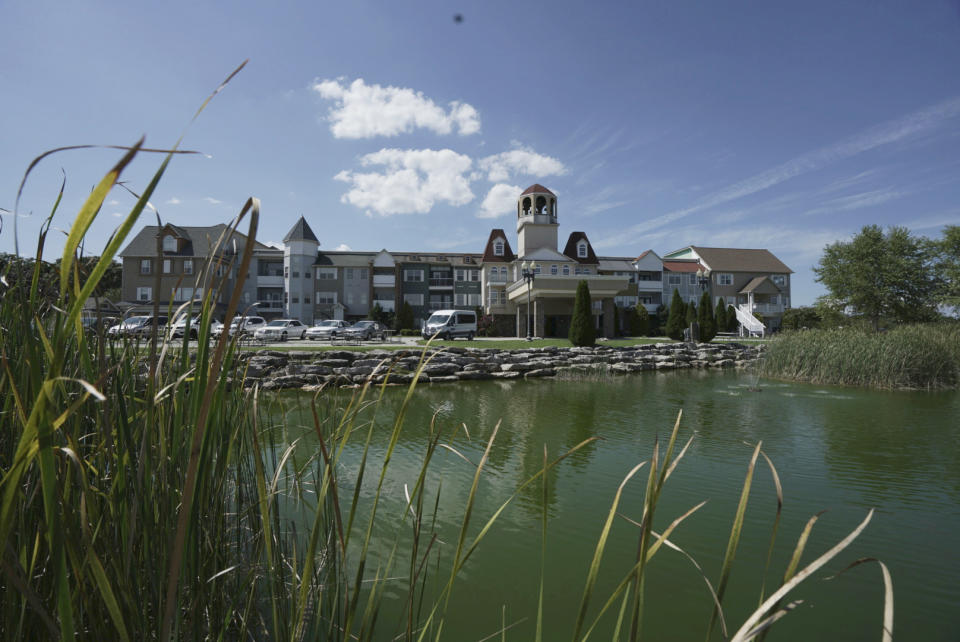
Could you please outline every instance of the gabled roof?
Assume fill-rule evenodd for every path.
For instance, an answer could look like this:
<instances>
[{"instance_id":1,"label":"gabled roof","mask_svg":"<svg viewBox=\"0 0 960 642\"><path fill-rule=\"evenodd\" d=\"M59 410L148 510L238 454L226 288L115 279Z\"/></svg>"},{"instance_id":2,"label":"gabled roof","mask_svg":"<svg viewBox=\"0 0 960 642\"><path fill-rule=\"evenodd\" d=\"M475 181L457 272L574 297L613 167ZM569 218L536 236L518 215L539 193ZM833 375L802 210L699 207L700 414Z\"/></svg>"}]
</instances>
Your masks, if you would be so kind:
<instances>
[{"instance_id":1,"label":"gabled roof","mask_svg":"<svg viewBox=\"0 0 960 642\"><path fill-rule=\"evenodd\" d=\"M285 237L283 238L284 243L291 241L310 241L320 243L303 216L302 215Z\"/></svg>"},{"instance_id":2,"label":"gabled roof","mask_svg":"<svg viewBox=\"0 0 960 642\"><path fill-rule=\"evenodd\" d=\"M699 261L693 260L676 261L664 260L663 263L663 271L689 273L694 273L703 268Z\"/></svg>"},{"instance_id":3,"label":"gabled roof","mask_svg":"<svg viewBox=\"0 0 960 642\"><path fill-rule=\"evenodd\" d=\"M690 246L712 271L786 273L793 273L791 269L783 263L767 249L717 248Z\"/></svg>"},{"instance_id":4,"label":"gabled roof","mask_svg":"<svg viewBox=\"0 0 960 642\"><path fill-rule=\"evenodd\" d=\"M570 258L550 248L537 248L521 257L525 261L539 261L566 262L570 261Z\"/></svg>"},{"instance_id":5,"label":"gabled roof","mask_svg":"<svg viewBox=\"0 0 960 642\"><path fill-rule=\"evenodd\" d=\"M764 294L777 294L781 292L780 288L775 285L767 276L760 276L752 279L740 291L740 293L745 293L754 292Z\"/></svg>"},{"instance_id":6,"label":"gabled roof","mask_svg":"<svg viewBox=\"0 0 960 642\"><path fill-rule=\"evenodd\" d=\"M598 264L598 259L585 233L580 231L576 231L571 233L566 244L563 254L578 262L585 264ZM581 240L586 241L587 247L587 255L584 259L577 256L577 245Z\"/></svg>"},{"instance_id":7,"label":"gabled roof","mask_svg":"<svg viewBox=\"0 0 960 642\"><path fill-rule=\"evenodd\" d=\"M178 235L182 234L181 238L187 240L177 253L164 252L164 256L184 256L207 257L211 255L214 247L227 230L227 226L223 224L218 224L213 226L177 227ZM159 229L156 225L144 227L127 245L119 254L120 257L156 257L156 236ZM236 250L241 252L248 237L235 230L229 238L225 238L219 249L221 253L228 253L233 251L234 245L232 241L236 240ZM259 250L269 249L264 245L254 240L254 249ZM167 229L171 226L167 225L162 229Z\"/></svg>"},{"instance_id":8,"label":"gabled roof","mask_svg":"<svg viewBox=\"0 0 960 642\"><path fill-rule=\"evenodd\" d=\"M533 184L522 192L521 196L533 193L544 193L555 197L555 194L545 187L539 184Z\"/></svg>"},{"instance_id":9,"label":"gabled roof","mask_svg":"<svg viewBox=\"0 0 960 642\"><path fill-rule=\"evenodd\" d=\"M512 262L516 257L513 253L506 235L503 229L497 228L492 229L482 256L482 262ZM503 256L498 256L494 254L494 241L498 238L502 238L504 242L504 252Z\"/></svg>"}]
</instances>

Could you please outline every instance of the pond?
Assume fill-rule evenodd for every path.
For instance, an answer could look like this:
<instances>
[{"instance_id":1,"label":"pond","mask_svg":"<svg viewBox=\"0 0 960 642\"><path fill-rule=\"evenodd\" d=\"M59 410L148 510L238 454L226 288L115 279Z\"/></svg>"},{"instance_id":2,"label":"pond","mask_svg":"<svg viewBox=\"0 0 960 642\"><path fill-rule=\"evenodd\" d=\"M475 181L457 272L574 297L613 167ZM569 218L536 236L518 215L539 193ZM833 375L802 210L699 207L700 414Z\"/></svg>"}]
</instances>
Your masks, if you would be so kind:
<instances>
[{"instance_id":1,"label":"pond","mask_svg":"<svg viewBox=\"0 0 960 642\"><path fill-rule=\"evenodd\" d=\"M879 639L883 604L881 571L871 563L826 580L860 556L884 560L893 575L895 602L895 633L899 639L960 640L960 557L956 550L960 517L960 393L885 392L760 381L760 391L749 390L755 382L733 372L680 371L629 376L423 386L418 388L384 486L385 527L377 530L374 558L385 560L394 541L398 514L403 511L404 487L415 483L433 414L446 436L442 441L477 463L496 423L501 424L480 485L471 530L473 534L514 490L542 467L544 445L551 460L590 437L598 438L563 461L548 477L544 640L570 639L595 545L619 483L635 464L649 459L655 438L666 439L681 409L680 442L694 435L692 446L667 483L653 526L658 531L699 502L709 501L681 525L670 539L694 557L715 585L753 446L759 441L780 475L785 499L770 571L763 574L777 499L769 468L759 460L742 538L724 604L731 634L757 604L764 579L769 593L777 587L800 533L809 518L822 510L801 563L807 564L845 536L875 507L874 519L855 543L790 595L804 602L773 628L774 639ZM451 599L443 639L480 640L509 624L507 639L530 640L535 631L541 555L541 486L536 482L509 506L462 572ZM684 556L665 548L650 562L646 593L644 639L705 639L713 603L700 574ZM438 450L428 478L430 504L439 489L439 546L450 557L475 469L449 449ZM637 529L625 519L615 519L590 612L595 613L636 559ZM619 513L639 521L646 481L646 467L626 485ZM385 452L392 414L402 395L401 389L387 393L374 438L375 455ZM402 587L388 588L379 624L388 640L398 617ZM308 425L305 395L285 396L288 426ZM345 451L339 475L348 480L356 466L359 447ZM371 496L379 468L368 472L361 494ZM615 612L605 622L594 639L608 639Z\"/></svg>"}]
</instances>

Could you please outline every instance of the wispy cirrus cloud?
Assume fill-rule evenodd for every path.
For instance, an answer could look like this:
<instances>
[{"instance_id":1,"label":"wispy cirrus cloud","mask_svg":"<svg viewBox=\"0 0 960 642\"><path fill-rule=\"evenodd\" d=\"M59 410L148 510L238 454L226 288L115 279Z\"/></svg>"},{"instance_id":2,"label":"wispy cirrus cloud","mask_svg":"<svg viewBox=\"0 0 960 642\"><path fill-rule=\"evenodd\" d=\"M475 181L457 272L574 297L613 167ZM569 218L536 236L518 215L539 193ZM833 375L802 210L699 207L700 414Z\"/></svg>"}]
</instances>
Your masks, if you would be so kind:
<instances>
[{"instance_id":1,"label":"wispy cirrus cloud","mask_svg":"<svg viewBox=\"0 0 960 642\"><path fill-rule=\"evenodd\" d=\"M424 213L430 211L437 201L457 206L470 202L474 197L467 174L473 164L471 158L448 149L438 150L423 149L418 150L382 149L361 158L361 164L366 167L383 166L383 172L360 172L342 171L333 178L351 184L351 189L341 197L341 201L383 216L412 213Z\"/></svg>"},{"instance_id":2,"label":"wispy cirrus cloud","mask_svg":"<svg viewBox=\"0 0 960 642\"><path fill-rule=\"evenodd\" d=\"M179 198L175 197L172 197L166 201L165 204L170 205L178 205L182 202Z\"/></svg>"},{"instance_id":3,"label":"wispy cirrus cloud","mask_svg":"<svg viewBox=\"0 0 960 642\"><path fill-rule=\"evenodd\" d=\"M222 203L222 201L212 197L208 196L203 198L204 201L212 205L218 205Z\"/></svg>"},{"instance_id":4,"label":"wispy cirrus cloud","mask_svg":"<svg viewBox=\"0 0 960 642\"><path fill-rule=\"evenodd\" d=\"M831 199L820 206L806 211L804 215L810 216L845 211L849 211L877 205L905 196L909 193L888 188L882 188L875 190L867 191Z\"/></svg>"},{"instance_id":5,"label":"wispy cirrus cloud","mask_svg":"<svg viewBox=\"0 0 960 642\"><path fill-rule=\"evenodd\" d=\"M796 177L817 170L834 163L886 145L918 138L935 130L945 122L960 115L960 97L954 97L902 117L877 125L848 138L797 157L782 164L712 193L689 207L673 211L632 226L626 236L635 238L640 234L665 226L688 216L765 190Z\"/></svg>"},{"instance_id":6,"label":"wispy cirrus cloud","mask_svg":"<svg viewBox=\"0 0 960 642\"><path fill-rule=\"evenodd\" d=\"M367 85L360 77L347 85L343 78L335 80L317 80L309 87L322 98L334 102L328 113L331 131L336 138L359 139L381 136L389 137L419 129L425 129L444 135L457 131L462 137L480 132L480 120L478 111L470 104L457 101L450 102L447 110L414 89L389 86Z\"/></svg>"}]
</instances>

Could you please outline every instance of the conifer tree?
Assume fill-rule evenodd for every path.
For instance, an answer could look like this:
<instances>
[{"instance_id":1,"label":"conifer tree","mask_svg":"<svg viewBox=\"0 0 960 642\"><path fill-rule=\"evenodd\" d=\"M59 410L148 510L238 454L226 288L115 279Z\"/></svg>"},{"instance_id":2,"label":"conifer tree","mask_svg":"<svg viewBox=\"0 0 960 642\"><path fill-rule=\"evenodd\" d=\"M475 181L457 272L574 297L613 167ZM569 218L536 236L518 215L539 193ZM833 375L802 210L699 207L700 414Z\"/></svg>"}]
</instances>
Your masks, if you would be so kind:
<instances>
[{"instance_id":1,"label":"conifer tree","mask_svg":"<svg viewBox=\"0 0 960 642\"><path fill-rule=\"evenodd\" d=\"M675 288L669 310L669 314L666 325L666 334L671 338L675 340L679 340L683 338L684 321L686 308L680 296L679 291Z\"/></svg>"},{"instance_id":2,"label":"conifer tree","mask_svg":"<svg viewBox=\"0 0 960 642\"><path fill-rule=\"evenodd\" d=\"M727 318L727 311L726 304L723 297L719 297L715 311L715 320L717 332L727 332L728 323Z\"/></svg>"},{"instance_id":3,"label":"conifer tree","mask_svg":"<svg viewBox=\"0 0 960 642\"><path fill-rule=\"evenodd\" d=\"M727 332L736 332L738 328L739 323L737 319L735 310L733 304L728 305L727 312Z\"/></svg>"},{"instance_id":4,"label":"conifer tree","mask_svg":"<svg viewBox=\"0 0 960 642\"><path fill-rule=\"evenodd\" d=\"M594 346L596 336L591 306L591 300L588 285L585 280L581 280L578 285L568 338L574 346Z\"/></svg>"},{"instance_id":5,"label":"conifer tree","mask_svg":"<svg viewBox=\"0 0 960 642\"><path fill-rule=\"evenodd\" d=\"M692 301L686 306L685 317L685 327L690 327L688 326L697 320L697 308L696 304Z\"/></svg>"},{"instance_id":6,"label":"conifer tree","mask_svg":"<svg viewBox=\"0 0 960 642\"><path fill-rule=\"evenodd\" d=\"M717 327L712 306L710 304L710 292L705 289L701 297L698 311L697 320L700 330L700 341L707 343L711 341L716 335Z\"/></svg>"}]
</instances>

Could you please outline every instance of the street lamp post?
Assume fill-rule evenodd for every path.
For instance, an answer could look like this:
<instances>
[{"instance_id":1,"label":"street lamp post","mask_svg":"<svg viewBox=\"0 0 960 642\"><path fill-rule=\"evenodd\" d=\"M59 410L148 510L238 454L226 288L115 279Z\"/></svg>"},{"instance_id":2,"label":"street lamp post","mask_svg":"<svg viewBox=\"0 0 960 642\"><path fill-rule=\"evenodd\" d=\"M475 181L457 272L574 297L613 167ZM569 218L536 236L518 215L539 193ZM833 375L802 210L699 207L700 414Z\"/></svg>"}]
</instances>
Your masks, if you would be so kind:
<instances>
[{"instance_id":1,"label":"street lamp post","mask_svg":"<svg viewBox=\"0 0 960 642\"><path fill-rule=\"evenodd\" d=\"M701 267L696 272L699 284L701 289L705 289L710 282L710 275L711 271L709 269L705 270Z\"/></svg>"},{"instance_id":2,"label":"street lamp post","mask_svg":"<svg viewBox=\"0 0 960 642\"><path fill-rule=\"evenodd\" d=\"M527 333L526 340L531 342L533 338L531 323L531 295L532 285L535 278L534 263L525 261L522 263L521 276L525 280L527 287Z\"/></svg>"}]
</instances>

